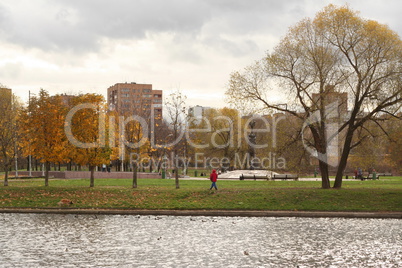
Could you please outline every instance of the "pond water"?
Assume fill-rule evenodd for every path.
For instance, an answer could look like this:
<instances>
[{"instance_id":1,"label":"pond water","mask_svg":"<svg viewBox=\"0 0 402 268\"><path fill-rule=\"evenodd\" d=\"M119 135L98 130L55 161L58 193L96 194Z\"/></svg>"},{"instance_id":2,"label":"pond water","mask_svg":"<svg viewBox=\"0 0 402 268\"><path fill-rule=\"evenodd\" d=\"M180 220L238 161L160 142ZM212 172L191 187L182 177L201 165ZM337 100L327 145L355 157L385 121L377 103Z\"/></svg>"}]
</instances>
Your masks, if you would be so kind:
<instances>
[{"instance_id":1,"label":"pond water","mask_svg":"<svg viewBox=\"0 0 402 268\"><path fill-rule=\"evenodd\" d=\"M0 214L0 267L228 267L402 267L402 221L397 219L354 219L332 218L256 218L234 217L200 217L93 215L17 214Z\"/></svg>"}]
</instances>

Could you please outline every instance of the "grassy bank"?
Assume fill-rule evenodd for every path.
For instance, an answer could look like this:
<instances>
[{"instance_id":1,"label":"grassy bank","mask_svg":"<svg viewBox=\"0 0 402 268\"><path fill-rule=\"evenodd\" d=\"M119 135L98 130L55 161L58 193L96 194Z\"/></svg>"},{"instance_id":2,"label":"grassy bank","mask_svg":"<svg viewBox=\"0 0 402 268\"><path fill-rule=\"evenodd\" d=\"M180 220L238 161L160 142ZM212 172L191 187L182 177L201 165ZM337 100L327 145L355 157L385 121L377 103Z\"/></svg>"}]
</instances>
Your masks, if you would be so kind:
<instances>
[{"instance_id":1,"label":"grassy bank","mask_svg":"<svg viewBox=\"0 0 402 268\"><path fill-rule=\"evenodd\" d=\"M89 188L89 180L51 180L49 187L43 187L43 179L10 180L8 187L0 186L0 207L5 208L15 207L20 208L54 208L61 199L70 199L75 203L70 207L77 208L106 208L129 209L202 209L211 210L216 209L230 210L234 209L247 210L288 210L311 211L402 211L402 177L390 177L375 181L360 181L344 180L343 189L337 190L332 189L326 190L320 189L321 181L226 181L220 180L218 183L219 191L209 191L210 180L197 181L191 180L182 180L180 183L181 189L175 189L174 180L150 179L140 179L138 189L131 189L131 180L121 179L96 179L94 188Z\"/></svg>"}]
</instances>

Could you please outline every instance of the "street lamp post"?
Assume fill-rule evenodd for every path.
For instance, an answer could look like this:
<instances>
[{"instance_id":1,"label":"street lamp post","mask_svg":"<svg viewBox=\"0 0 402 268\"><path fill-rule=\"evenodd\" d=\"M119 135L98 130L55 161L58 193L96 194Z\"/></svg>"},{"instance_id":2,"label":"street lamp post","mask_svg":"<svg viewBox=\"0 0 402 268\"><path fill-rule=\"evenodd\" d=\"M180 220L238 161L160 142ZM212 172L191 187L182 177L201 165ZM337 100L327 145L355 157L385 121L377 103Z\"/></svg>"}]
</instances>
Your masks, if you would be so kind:
<instances>
[{"instance_id":1,"label":"street lamp post","mask_svg":"<svg viewBox=\"0 0 402 268\"><path fill-rule=\"evenodd\" d=\"M17 137L17 133L15 125L14 125L13 129L14 129L14 138L15 136L14 144L14 148L15 166L15 177L18 178L18 158ZM14 115L16 111L15 103L15 99L13 94L11 97L11 102L13 113ZM14 116L13 115L14 120L14 124L15 124L16 124L15 120L16 120Z\"/></svg>"},{"instance_id":2,"label":"street lamp post","mask_svg":"<svg viewBox=\"0 0 402 268\"><path fill-rule=\"evenodd\" d=\"M166 155L166 145L164 148L164 160L163 165L164 163L164 173L165 177L163 178L168 178L167 169L168 163L169 161ZM174 135L171 133L167 135L166 138L172 137Z\"/></svg>"},{"instance_id":3,"label":"street lamp post","mask_svg":"<svg viewBox=\"0 0 402 268\"><path fill-rule=\"evenodd\" d=\"M163 169L164 169L163 171L162 178L165 179L167 178L167 160L166 151L164 151L164 155L163 160L164 158L163 165Z\"/></svg>"},{"instance_id":4,"label":"street lamp post","mask_svg":"<svg viewBox=\"0 0 402 268\"><path fill-rule=\"evenodd\" d=\"M29 177L32 177L32 172L31 163L32 161L31 156L30 145L30 141L29 139L28 148L29 153L28 158L28 162L29 162L28 164L29 168L28 166L29 172ZM30 121L31 113L30 102L30 98L31 94L29 89L29 96L28 105L29 115L29 119Z\"/></svg>"},{"instance_id":5,"label":"street lamp post","mask_svg":"<svg viewBox=\"0 0 402 268\"><path fill-rule=\"evenodd\" d=\"M257 122L253 121L249 123L249 128L250 126L251 131L249 135L249 154L250 158L249 163L249 169L252 170L256 167L254 165L255 151L256 139L256 135L254 132L254 128L256 123Z\"/></svg>"}]
</instances>

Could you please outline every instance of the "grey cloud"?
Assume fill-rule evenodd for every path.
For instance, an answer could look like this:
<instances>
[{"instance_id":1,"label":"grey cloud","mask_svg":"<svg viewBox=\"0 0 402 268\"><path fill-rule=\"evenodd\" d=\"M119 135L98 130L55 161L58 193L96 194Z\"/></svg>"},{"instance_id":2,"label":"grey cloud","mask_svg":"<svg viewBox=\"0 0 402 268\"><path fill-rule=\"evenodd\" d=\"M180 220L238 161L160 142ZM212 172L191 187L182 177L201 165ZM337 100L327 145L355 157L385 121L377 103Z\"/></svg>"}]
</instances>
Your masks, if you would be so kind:
<instances>
[{"instance_id":1,"label":"grey cloud","mask_svg":"<svg viewBox=\"0 0 402 268\"><path fill-rule=\"evenodd\" d=\"M245 55L252 55L256 51L258 51L258 44L250 39L245 38L238 40L233 41L228 39L224 37L219 37L215 38L211 38L204 40L203 44L209 44L209 46L214 48L217 52L221 54L223 52L231 56L237 57L241 57Z\"/></svg>"},{"instance_id":2,"label":"grey cloud","mask_svg":"<svg viewBox=\"0 0 402 268\"><path fill-rule=\"evenodd\" d=\"M147 32L170 32L197 33L207 19L210 13L208 6L197 1L97 1L60 1L49 1L44 7L33 7L43 9L43 16L33 15L23 18L14 16L11 20L12 28L8 37L9 41L28 47L32 46L45 50L58 50L69 49L79 51L97 50L99 39L103 37L115 39L139 39L144 37Z\"/></svg>"},{"instance_id":3,"label":"grey cloud","mask_svg":"<svg viewBox=\"0 0 402 268\"><path fill-rule=\"evenodd\" d=\"M190 0L186 1L176 0L133 1L125 0L116 1L100 0L75 1L60 0L56 1L45 1L42 6L28 2L25 8L36 10L36 13L27 12L24 18L10 12L9 24L11 24L8 37L9 41L28 47L35 47L44 50L60 50L89 51L98 49L98 40L103 37L119 39L143 39L148 32L174 32L197 37L203 27L214 18L219 18L221 25L216 26L226 32L241 34L262 29L273 30L278 29L278 15L289 11L289 2L283 3L275 1L256 0L252 1L204 1Z\"/></svg>"},{"instance_id":4,"label":"grey cloud","mask_svg":"<svg viewBox=\"0 0 402 268\"><path fill-rule=\"evenodd\" d=\"M24 8L17 13L15 10L7 9L4 5L0 10L5 10L7 16L3 16L0 27L5 33L0 40L7 41L28 48L38 48L45 51L70 49L79 50L85 50L96 45L92 32L86 32L81 28L63 21L57 16L53 16L52 11L42 6L31 6L18 4Z\"/></svg>"},{"instance_id":5,"label":"grey cloud","mask_svg":"<svg viewBox=\"0 0 402 268\"><path fill-rule=\"evenodd\" d=\"M16 13L12 10L0 5L0 29L7 32L2 38L19 45L30 48L34 47L46 51L58 51L69 50L75 52L83 52L98 51L101 38L120 39L144 39L148 33L173 33L186 36L190 40L203 42L207 45L206 41L215 38L217 42L209 42L209 44L221 44L227 43L235 54L238 49L246 51L254 46L243 39L243 35L256 33L271 36L282 36L286 34L287 28L306 16L312 16L331 1L304 1L294 0L282 1L252 0L248 1L240 0L136 0L119 0L115 1L105 0L88 0L82 1L60 0L45 0L40 2L27 1L25 5L20 4L19 8L26 8L25 13ZM236 44L225 39L224 34L237 35L240 43ZM360 8L357 4L352 8ZM202 34L204 40L198 38ZM207 27L209 32L204 32Z\"/></svg>"},{"instance_id":6,"label":"grey cloud","mask_svg":"<svg viewBox=\"0 0 402 268\"><path fill-rule=\"evenodd\" d=\"M83 1L79 2L61 1L64 5L75 4L70 8L75 8L80 14L83 26L94 30L102 35L122 38L143 36L146 31L171 31L183 33L197 33L208 22L214 18L219 18L229 24L233 24L233 29L242 30L242 29L251 30L259 28L264 28L268 26L266 22L273 23L281 19L284 15L294 11L294 6L299 4L299 0L289 0L285 2L279 2L275 0L268 1L264 0L252 0L248 1L240 0L235 1L231 0L208 0L204 1L196 0L178 0L130 1L126 0L114 1L100 0L102 1Z\"/></svg>"},{"instance_id":7,"label":"grey cloud","mask_svg":"<svg viewBox=\"0 0 402 268\"><path fill-rule=\"evenodd\" d=\"M0 3L0 25L4 25L3 24L6 19L6 10Z\"/></svg>"},{"instance_id":8,"label":"grey cloud","mask_svg":"<svg viewBox=\"0 0 402 268\"><path fill-rule=\"evenodd\" d=\"M1 32L3 36L7 33L9 17L9 15L8 11L5 7L0 4L0 34Z\"/></svg>"}]
</instances>

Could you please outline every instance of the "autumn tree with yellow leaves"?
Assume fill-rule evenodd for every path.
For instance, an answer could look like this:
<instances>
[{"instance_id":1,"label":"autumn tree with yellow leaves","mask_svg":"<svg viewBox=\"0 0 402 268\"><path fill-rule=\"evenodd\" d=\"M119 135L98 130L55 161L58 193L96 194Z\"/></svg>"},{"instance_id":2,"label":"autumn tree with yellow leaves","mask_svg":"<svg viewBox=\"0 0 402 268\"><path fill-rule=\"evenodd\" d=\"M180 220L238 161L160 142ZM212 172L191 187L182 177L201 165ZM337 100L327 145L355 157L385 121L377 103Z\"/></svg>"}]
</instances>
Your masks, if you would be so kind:
<instances>
[{"instance_id":1,"label":"autumn tree with yellow leaves","mask_svg":"<svg viewBox=\"0 0 402 268\"><path fill-rule=\"evenodd\" d=\"M50 96L47 91L41 89L38 96L31 97L28 107L22 109L20 120L20 142L23 153L26 156L31 155L45 165L45 186L48 186L50 164L53 163L62 162L66 157L65 147L67 143L67 140L64 134L64 122L66 111L66 107L62 105L61 96Z\"/></svg>"},{"instance_id":2,"label":"autumn tree with yellow leaves","mask_svg":"<svg viewBox=\"0 0 402 268\"><path fill-rule=\"evenodd\" d=\"M74 161L75 162L81 165L88 165L90 172L90 187L94 187L94 172L97 166L110 162L110 158L112 151L108 144L109 138L108 134L109 134L106 116L106 105L103 96L98 94L84 94L73 97L70 102L71 108L66 117L64 128L68 140L70 144L70 148L69 153Z\"/></svg>"},{"instance_id":3,"label":"autumn tree with yellow leaves","mask_svg":"<svg viewBox=\"0 0 402 268\"><path fill-rule=\"evenodd\" d=\"M143 117L139 117L135 118L131 116L125 117L121 116L120 119L123 124L120 134L122 137L121 144L120 148L124 147L125 157L127 159L129 159L133 174L133 178L132 187L137 189L138 185L138 169L142 159L148 156L149 141L148 136L148 123Z\"/></svg>"},{"instance_id":4,"label":"autumn tree with yellow leaves","mask_svg":"<svg viewBox=\"0 0 402 268\"><path fill-rule=\"evenodd\" d=\"M120 151L120 160L125 160L124 162L130 164L128 165L132 168L133 176L132 188L138 188L138 172L140 167L139 163L143 169L145 165L149 165L150 172L152 172L153 160L152 156L156 149L152 147L151 139L156 127L155 118L153 118L152 107L150 110L150 99L144 98L137 102L133 103L129 110L122 112L118 118L119 132L118 146Z\"/></svg>"},{"instance_id":5,"label":"autumn tree with yellow leaves","mask_svg":"<svg viewBox=\"0 0 402 268\"><path fill-rule=\"evenodd\" d=\"M193 147L194 153L203 154L205 158L211 158L218 159L219 157L221 163L214 164L215 168L228 169L232 166L235 166L235 158L241 153L247 152L244 145L248 142L243 139L244 135L244 125L238 111L235 109L225 107L218 109L207 109L199 123L195 118L191 119L189 130L193 135L189 139L190 147Z\"/></svg>"},{"instance_id":6,"label":"autumn tree with yellow leaves","mask_svg":"<svg viewBox=\"0 0 402 268\"><path fill-rule=\"evenodd\" d=\"M17 119L18 113L21 108L21 104L17 101L15 97L9 89L5 88L0 88L0 151L0 164L4 169L5 173L4 182L4 186L8 186L8 178L9 170L15 157L18 137L17 128Z\"/></svg>"}]
</instances>

